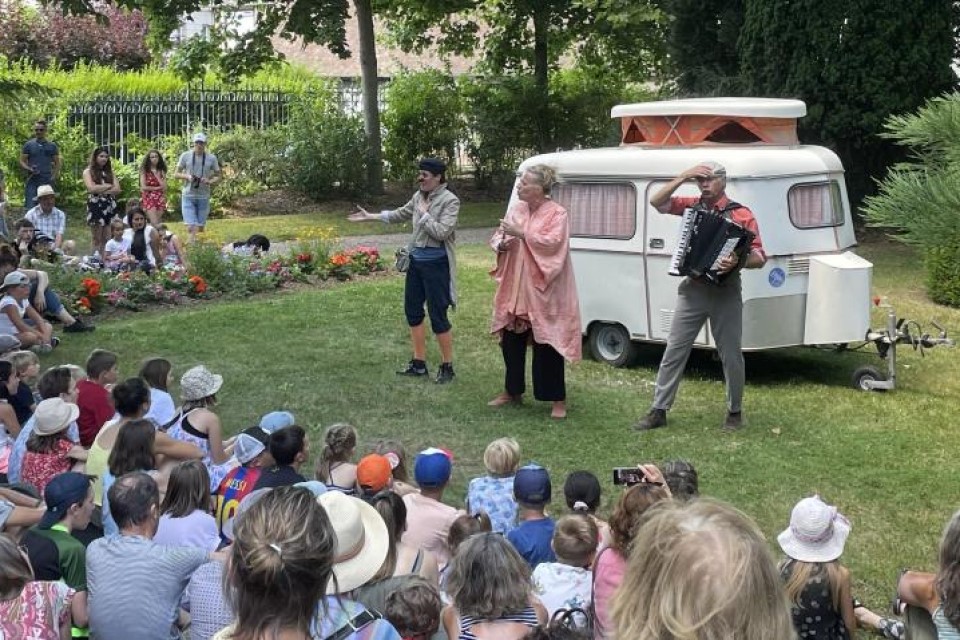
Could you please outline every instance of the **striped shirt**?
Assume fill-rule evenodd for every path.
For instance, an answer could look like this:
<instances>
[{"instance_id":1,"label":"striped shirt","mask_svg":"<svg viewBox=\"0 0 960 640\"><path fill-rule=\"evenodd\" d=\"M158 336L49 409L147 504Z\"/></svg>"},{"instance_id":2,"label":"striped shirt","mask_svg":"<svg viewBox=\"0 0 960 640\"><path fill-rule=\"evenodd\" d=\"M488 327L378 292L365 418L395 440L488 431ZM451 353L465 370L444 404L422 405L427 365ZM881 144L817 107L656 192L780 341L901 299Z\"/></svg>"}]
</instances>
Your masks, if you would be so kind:
<instances>
[{"instance_id":1,"label":"striped shirt","mask_svg":"<svg viewBox=\"0 0 960 640\"><path fill-rule=\"evenodd\" d=\"M91 543L87 550L87 578L91 635L101 640L107 640L136 638L140 640L167 640L178 637L174 627L182 594L193 572L208 560L208 551L194 548L162 547L141 536L120 535L101 538Z\"/></svg>"}]
</instances>

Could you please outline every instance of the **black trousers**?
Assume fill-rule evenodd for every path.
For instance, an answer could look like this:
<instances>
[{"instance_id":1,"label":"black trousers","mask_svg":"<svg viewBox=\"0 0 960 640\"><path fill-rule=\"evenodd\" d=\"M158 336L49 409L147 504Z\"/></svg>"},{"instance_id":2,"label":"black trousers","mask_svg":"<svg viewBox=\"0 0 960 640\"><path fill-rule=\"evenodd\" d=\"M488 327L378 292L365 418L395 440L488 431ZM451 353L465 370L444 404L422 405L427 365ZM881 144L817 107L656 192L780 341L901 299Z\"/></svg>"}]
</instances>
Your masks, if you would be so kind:
<instances>
[{"instance_id":1,"label":"black trousers","mask_svg":"<svg viewBox=\"0 0 960 640\"><path fill-rule=\"evenodd\" d=\"M533 342L532 376L535 399L543 401L565 401L565 382L564 359L551 345ZM505 368L505 389L508 394L516 396L525 393L525 369L527 345L532 334L530 330L519 334L503 329L501 339L501 347Z\"/></svg>"}]
</instances>

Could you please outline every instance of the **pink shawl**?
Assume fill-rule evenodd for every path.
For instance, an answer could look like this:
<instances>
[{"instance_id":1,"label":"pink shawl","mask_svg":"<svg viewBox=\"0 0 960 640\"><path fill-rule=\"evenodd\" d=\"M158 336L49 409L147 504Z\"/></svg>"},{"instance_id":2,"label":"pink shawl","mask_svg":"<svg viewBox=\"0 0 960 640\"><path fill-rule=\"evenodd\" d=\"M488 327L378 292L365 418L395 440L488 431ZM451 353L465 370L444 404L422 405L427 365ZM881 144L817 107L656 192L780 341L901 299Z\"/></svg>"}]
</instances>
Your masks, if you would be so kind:
<instances>
[{"instance_id":1,"label":"pink shawl","mask_svg":"<svg viewBox=\"0 0 960 640\"><path fill-rule=\"evenodd\" d=\"M510 324L517 315L526 315L532 328L534 340L538 343L551 345L568 361L580 361L582 340L577 291L569 250L569 228L567 211L557 203L547 200L532 214L525 202L520 201L508 211L507 218L522 226L525 238L521 239L505 235L498 229L490 240L491 247L498 251L496 268L490 272L497 283L491 328L491 333L498 333Z\"/></svg>"}]
</instances>

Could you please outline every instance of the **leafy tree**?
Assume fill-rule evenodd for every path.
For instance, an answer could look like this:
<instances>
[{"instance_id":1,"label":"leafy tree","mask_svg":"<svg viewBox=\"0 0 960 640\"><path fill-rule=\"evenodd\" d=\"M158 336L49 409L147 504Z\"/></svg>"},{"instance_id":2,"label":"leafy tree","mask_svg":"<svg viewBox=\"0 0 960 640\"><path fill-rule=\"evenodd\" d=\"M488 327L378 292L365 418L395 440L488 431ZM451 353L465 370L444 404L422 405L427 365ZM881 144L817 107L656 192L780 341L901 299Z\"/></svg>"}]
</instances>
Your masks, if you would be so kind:
<instances>
[{"instance_id":1,"label":"leafy tree","mask_svg":"<svg viewBox=\"0 0 960 640\"><path fill-rule=\"evenodd\" d=\"M661 0L661 8L670 18L666 49L668 56L668 69L677 93L681 95L736 95L739 88L739 61L737 45L743 23L744 0Z\"/></svg>"},{"instance_id":2,"label":"leafy tree","mask_svg":"<svg viewBox=\"0 0 960 640\"><path fill-rule=\"evenodd\" d=\"M887 228L895 233L894 237L919 249L924 257L928 293L935 302L960 308L960 218L957 214L960 209L960 94L955 93L928 101L918 112L903 116L893 116L886 121L884 137L911 149L912 161L894 166L879 186L879 193L865 200L864 215L871 225Z\"/></svg>"},{"instance_id":3,"label":"leafy tree","mask_svg":"<svg viewBox=\"0 0 960 640\"><path fill-rule=\"evenodd\" d=\"M873 180L882 176L887 167L903 157L902 151L878 135L887 116L916 109L927 98L944 93L957 83L951 66L955 50L956 8L947 0L853 0L841 3L830 0L745 0L745 14L739 49L744 92L749 95L802 98L808 105L808 116L799 122L802 138L834 149L844 162L851 199L855 205L873 190Z\"/></svg>"},{"instance_id":4,"label":"leafy tree","mask_svg":"<svg viewBox=\"0 0 960 640\"><path fill-rule=\"evenodd\" d=\"M662 12L648 0L380 0L380 13L387 19L394 36L404 50L420 51L435 45L441 53L481 54L484 70L490 73L532 74L534 91L533 117L530 121L536 149L547 150L556 146L551 123L549 73L564 56L574 56L585 66L621 73L626 80L647 80L659 67L662 56Z\"/></svg>"}]
</instances>

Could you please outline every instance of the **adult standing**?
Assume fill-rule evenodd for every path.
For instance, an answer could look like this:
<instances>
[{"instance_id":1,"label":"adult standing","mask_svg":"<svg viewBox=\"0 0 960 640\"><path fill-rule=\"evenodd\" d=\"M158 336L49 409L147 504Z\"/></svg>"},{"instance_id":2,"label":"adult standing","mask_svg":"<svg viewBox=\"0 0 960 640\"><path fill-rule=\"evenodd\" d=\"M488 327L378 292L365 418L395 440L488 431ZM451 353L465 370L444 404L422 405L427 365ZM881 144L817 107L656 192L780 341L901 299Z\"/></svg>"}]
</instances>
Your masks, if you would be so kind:
<instances>
[{"instance_id":1,"label":"adult standing","mask_svg":"<svg viewBox=\"0 0 960 640\"><path fill-rule=\"evenodd\" d=\"M47 139L47 124L45 120L39 119L34 122L34 136L23 145L19 161L21 166L26 173L24 209L28 210L34 205L38 190L41 185L54 185L58 178L61 167L61 158L58 147L55 143Z\"/></svg>"},{"instance_id":2,"label":"adult standing","mask_svg":"<svg viewBox=\"0 0 960 640\"><path fill-rule=\"evenodd\" d=\"M742 401L745 379L744 361L742 351L742 306L740 273L731 273L739 267L753 269L762 267L766 261L757 222L749 209L729 199L725 193L727 178L726 169L717 162L707 161L690 168L666 184L651 198L650 203L662 213L680 215L688 208L699 208L722 215L751 231L754 235L750 251L742 266L737 255L732 253L721 260L719 272L730 274L721 285L713 285L701 279L684 278L678 288L678 297L665 352L659 367L653 404L650 412L633 427L639 430L648 430L666 426L666 411L672 406L694 341L705 321L709 319L711 329L722 363L725 378L728 412L722 428L728 432L742 427ZM700 197L677 197L672 194L687 180L695 180L700 191Z\"/></svg>"},{"instance_id":3,"label":"adult standing","mask_svg":"<svg viewBox=\"0 0 960 640\"><path fill-rule=\"evenodd\" d=\"M524 171L517 187L519 201L510 210L491 239L491 246L497 253L497 266L491 273L497 283L491 328L491 332L499 335L505 370L505 390L487 404L497 406L520 401L525 390L525 365L527 345L532 343L533 353L532 373L535 399L553 402L551 417L559 419L566 417L564 359L577 362L581 357L581 327L576 286L569 248L569 226L567 210L549 198L555 179L555 171L547 165L535 165Z\"/></svg>"},{"instance_id":4,"label":"adult standing","mask_svg":"<svg viewBox=\"0 0 960 640\"><path fill-rule=\"evenodd\" d=\"M456 285L455 233L460 205L459 199L448 189L446 182L446 164L438 158L426 158L419 161L418 190L406 204L399 209L383 211L378 214L371 213L360 207L347 218L353 222L372 220L394 223L411 220L413 227L405 285L404 308L412 342L413 356L409 363L396 373L403 376L422 377L429 375L426 360L426 337L424 303L429 313L432 330L436 336L441 352L441 362L436 379L437 384L450 383L454 378L453 359L453 338L447 310L456 305Z\"/></svg>"},{"instance_id":5,"label":"adult standing","mask_svg":"<svg viewBox=\"0 0 960 640\"><path fill-rule=\"evenodd\" d=\"M162 155L157 149L151 149L145 156L140 169L140 185L142 206L152 226L157 227L161 224L163 214L166 210L167 205L166 198L166 179L167 167Z\"/></svg>"},{"instance_id":6,"label":"adult standing","mask_svg":"<svg viewBox=\"0 0 960 640\"><path fill-rule=\"evenodd\" d=\"M183 221L187 225L191 243L195 242L197 233L204 231L206 221L210 211L211 186L220 181L220 166L215 155L206 151L207 138L203 132L193 135L193 149L180 155L176 169L175 177L185 182L182 191L182 209Z\"/></svg>"},{"instance_id":7,"label":"adult standing","mask_svg":"<svg viewBox=\"0 0 960 640\"><path fill-rule=\"evenodd\" d=\"M83 181L87 190L86 217L87 224L91 228L92 246L101 256L105 256L105 246L110 236L110 225L116 213L117 207L116 197L121 192L118 179L112 168L110 154L106 147L98 147L93 150L88 165L83 172Z\"/></svg>"}]
</instances>

